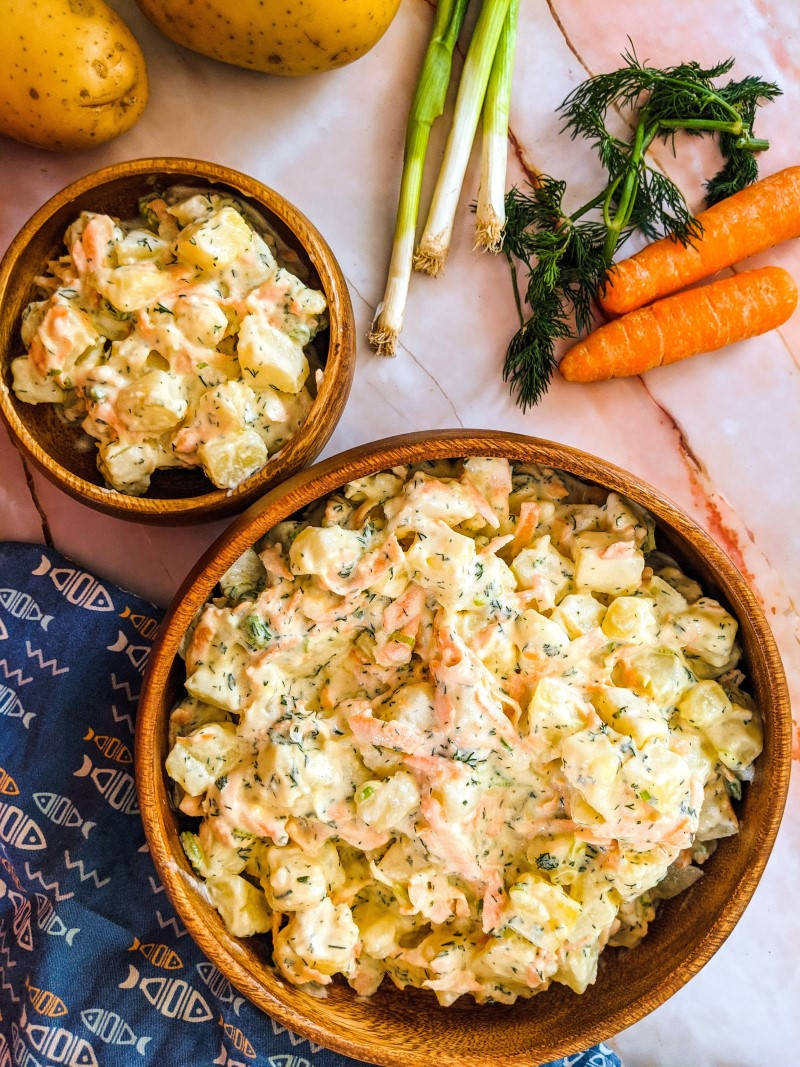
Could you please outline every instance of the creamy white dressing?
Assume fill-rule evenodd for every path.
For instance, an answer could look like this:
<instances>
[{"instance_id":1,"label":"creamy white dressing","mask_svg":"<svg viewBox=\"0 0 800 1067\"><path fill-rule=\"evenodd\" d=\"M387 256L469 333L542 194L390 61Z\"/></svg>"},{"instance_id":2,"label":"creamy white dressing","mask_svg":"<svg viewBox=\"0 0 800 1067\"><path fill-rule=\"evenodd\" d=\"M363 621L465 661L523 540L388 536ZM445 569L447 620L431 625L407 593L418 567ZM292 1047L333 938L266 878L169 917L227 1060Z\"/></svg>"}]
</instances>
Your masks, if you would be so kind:
<instances>
[{"instance_id":1,"label":"creamy white dressing","mask_svg":"<svg viewBox=\"0 0 800 1067\"><path fill-rule=\"evenodd\" d=\"M508 1003L560 981L580 993L595 979L598 955L606 944L633 946L645 934L659 898L690 886L718 839L738 831L731 797L738 797L762 745L759 714L740 686L735 620L655 549L654 522L636 505L555 471L494 459L473 459L395 469L355 481L295 521L280 524L223 577L221 596L203 609L186 641L187 696L173 712L168 771L177 784L182 810L201 819L197 832L183 834L186 851L235 934L272 933L275 963L290 982L326 985L339 973L360 993L369 994L384 980L431 989L444 1005L463 995Z\"/></svg>"},{"instance_id":2,"label":"creamy white dressing","mask_svg":"<svg viewBox=\"0 0 800 1067\"><path fill-rule=\"evenodd\" d=\"M111 488L131 494L146 493L154 470L170 467L200 467L217 487L232 488L257 471L298 429L312 405L306 347L325 321L326 304L323 294L306 286L281 260L293 257L243 205L225 195L177 188L141 201L142 218L124 223L105 215L84 211L65 233L67 254L49 264L47 274L37 280L44 298L29 305L23 316L22 338L28 353L11 362L15 395L29 403L57 403L68 421L80 421L84 431L98 443L98 467Z\"/></svg>"}]
</instances>

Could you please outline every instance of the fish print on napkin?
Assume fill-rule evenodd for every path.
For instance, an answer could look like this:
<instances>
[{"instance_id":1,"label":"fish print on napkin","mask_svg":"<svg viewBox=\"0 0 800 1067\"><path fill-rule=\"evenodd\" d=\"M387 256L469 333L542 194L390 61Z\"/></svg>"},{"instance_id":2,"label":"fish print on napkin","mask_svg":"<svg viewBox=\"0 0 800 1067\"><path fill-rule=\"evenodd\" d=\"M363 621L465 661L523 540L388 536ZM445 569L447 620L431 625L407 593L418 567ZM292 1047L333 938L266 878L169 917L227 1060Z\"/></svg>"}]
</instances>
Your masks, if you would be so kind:
<instances>
[{"instance_id":1,"label":"fish print on napkin","mask_svg":"<svg viewBox=\"0 0 800 1067\"><path fill-rule=\"evenodd\" d=\"M45 546L5 543L0 544L0 1067L345 1067L356 1063L293 1034L253 1007L200 952L178 919L153 867L141 824L133 772L135 712L144 672L162 614L153 605L100 579ZM620 1067L617 1055L602 1046L557 1062L564 1067Z\"/></svg>"}]
</instances>

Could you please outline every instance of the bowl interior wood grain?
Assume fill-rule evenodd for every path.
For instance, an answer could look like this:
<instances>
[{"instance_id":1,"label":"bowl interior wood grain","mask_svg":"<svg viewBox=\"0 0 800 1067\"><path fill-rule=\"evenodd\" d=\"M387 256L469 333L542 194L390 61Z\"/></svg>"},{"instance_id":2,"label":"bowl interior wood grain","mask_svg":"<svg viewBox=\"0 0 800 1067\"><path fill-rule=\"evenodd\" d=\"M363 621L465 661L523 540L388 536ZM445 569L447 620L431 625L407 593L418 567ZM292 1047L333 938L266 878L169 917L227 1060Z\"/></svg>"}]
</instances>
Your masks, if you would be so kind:
<instances>
[{"instance_id":1,"label":"bowl interior wood grain","mask_svg":"<svg viewBox=\"0 0 800 1067\"><path fill-rule=\"evenodd\" d=\"M58 485L77 498L105 512L140 521L185 522L216 518L240 510L267 489L317 457L334 428L346 401L353 373L355 349L353 315L345 280L331 250L314 226L280 194L247 176L223 166L194 160L165 158L138 160L114 165L86 176L58 193L29 220L11 244L0 267L0 408L18 446ZM296 434L261 469L232 491L216 489L199 468L156 470L144 497L133 497L107 490L96 464L96 446L77 425L64 423L55 404L26 405L11 390L10 362L25 351L19 332L23 309L36 296L35 277L44 272L48 260L64 254L64 232L83 210L104 213L123 219L137 217L139 196L179 183L231 193L257 210L308 270L310 286L324 291L329 307L329 326L311 342L325 374L309 415Z\"/></svg>"},{"instance_id":2,"label":"bowl interior wood grain","mask_svg":"<svg viewBox=\"0 0 800 1067\"><path fill-rule=\"evenodd\" d=\"M153 859L181 920L207 955L241 992L283 1024L314 1041L368 1062L396 1067L474 1067L499 1064L529 1066L583 1049L633 1023L674 993L703 966L730 933L757 885L775 838L788 787L791 736L788 694L776 645L753 593L726 555L697 525L651 487L616 467L566 446L504 433L455 431L402 437L355 449L295 476L239 517L192 570L172 604L152 653L140 703L135 753L140 805ZM562 985L513 1006L477 1006L464 997L451 1008L441 1008L427 992L382 987L372 999L358 998L347 986L334 984L325 1000L314 998L285 982L270 963L268 942L263 939L240 940L232 937L202 895L178 840L178 820L169 803L164 769L169 711L180 693L185 674L176 647L194 613L210 595L220 576L241 552L281 520L352 479L409 461L479 455L499 456L557 467L606 489L621 492L650 510L657 520L657 543L738 617L748 683L764 716L764 749L739 807L741 833L720 843L698 884L663 905L645 940L635 950L608 949L601 956L598 981L579 997Z\"/></svg>"}]
</instances>

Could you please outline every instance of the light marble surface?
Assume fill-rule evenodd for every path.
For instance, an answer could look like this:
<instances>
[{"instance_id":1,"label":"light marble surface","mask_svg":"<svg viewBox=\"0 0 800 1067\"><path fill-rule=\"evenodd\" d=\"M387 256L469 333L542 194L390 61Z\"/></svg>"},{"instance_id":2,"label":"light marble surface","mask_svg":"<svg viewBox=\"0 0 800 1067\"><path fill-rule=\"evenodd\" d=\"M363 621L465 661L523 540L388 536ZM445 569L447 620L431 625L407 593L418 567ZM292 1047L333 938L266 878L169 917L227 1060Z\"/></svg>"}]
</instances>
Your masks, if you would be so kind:
<instances>
[{"instance_id":1,"label":"light marble surface","mask_svg":"<svg viewBox=\"0 0 800 1067\"><path fill-rule=\"evenodd\" d=\"M396 20L375 51L353 66L317 78L282 80L230 68L182 50L158 34L130 0L112 0L143 46L151 75L151 101L143 120L128 135L97 150L57 156L3 141L0 152L0 248L43 201L70 180L109 162L149 155L177 154L215 160L251 173L288 196L318 225L338 256L350 286L359 332L358 367L350 401L325 454L392 433L450 426L495 427L553 438L602 455L655 484L707 528L748 576L766 608L782 652L796 706L800 710L800 542L797 499L800 464L800 313L774 334L638 378L585 387L555 381L544 403L524 416L510 401L499 370L515 316L505 262L471 253L472 225L468 207L478 186L475 159L468 175L446 275L438 280L414 278L401 354L393 361L374 357L364 340L375 303L381 295L398 186L405 114L433 12L426 0L404 0ZM588 149L559 136L554 107L586 73L611 69L630 34L640 55L658 63L738 57L737 73L758 72L781 83L786 94L761 115L759 132L774 144L762 161L762 174L796 162L800 100L800 5L788 0L704 0L703 4L657 0L637 4L583 0L526 0L522 7L511 122L510 182L524 181L524 167L566 176L576 204L596 191L599 172ZM800 879L800 778L795 770L789 805L772 859L754 900L732 936L700 975L656 1012L613 1040L629 1067L752 1067L800 1060L800 911L794 904ZM165 605L189 566L223 526L169 530L138 526L91 513L24 465L0 428L0 538L50 541L77 561ZM711 160L702 145L681 143L679 163L661 149L657 159L696 204ZM795 241L759 259L788 267L800 280L800 248ZM440 123L432 138L432 158L444 139Z\"/></svg>"}]
</instances>

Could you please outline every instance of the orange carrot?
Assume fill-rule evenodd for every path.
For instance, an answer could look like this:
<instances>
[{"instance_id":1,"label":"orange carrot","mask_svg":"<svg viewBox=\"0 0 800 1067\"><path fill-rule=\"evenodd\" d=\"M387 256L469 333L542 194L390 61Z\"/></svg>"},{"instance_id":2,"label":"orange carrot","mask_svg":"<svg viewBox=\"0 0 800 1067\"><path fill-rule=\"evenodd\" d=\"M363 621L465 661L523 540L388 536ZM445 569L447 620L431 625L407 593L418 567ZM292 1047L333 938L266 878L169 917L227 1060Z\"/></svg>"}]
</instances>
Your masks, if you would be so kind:
<instances>
[{"instance_id":1,"label":"orange carrot","mask_svg":"<svg viewBox=\"0 0 800 1067\"><path fill-rule=\"evenodd\" d=\"M698 215L704 230L695 243L685 246L670 237L652 243L635 255L612 266L598 301L608 315L622 315L687 286L739 261L791 238L800 236L800 166L793 166L766 178L719 202Z\"/></svg>"},{"instance_id":2,"label":"orange carrot","mask_svg":"<svg viewBox=\"0 0 800 1067\"><path fill-rule=\"evenodd\" d=\"M602 326L570 349L560 364L561 375L569 381L589 382L633 375L766 332L782 324L793 312L797 303L797 289L791 275L781 268L770 266L732 276L699 288L688 290L629 313Z\"/></svg>"}]
</instances>

